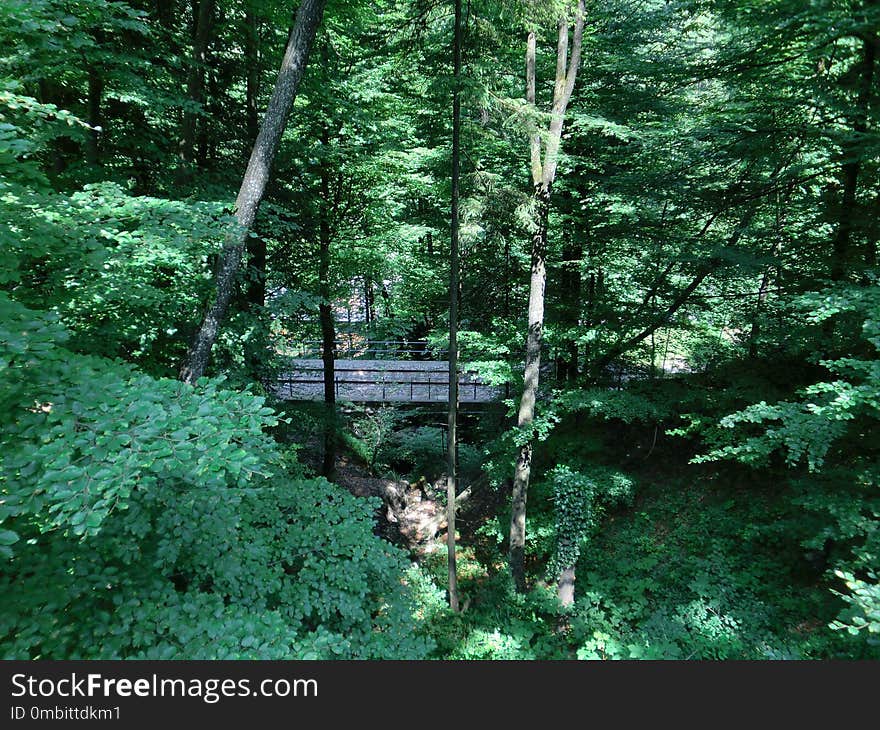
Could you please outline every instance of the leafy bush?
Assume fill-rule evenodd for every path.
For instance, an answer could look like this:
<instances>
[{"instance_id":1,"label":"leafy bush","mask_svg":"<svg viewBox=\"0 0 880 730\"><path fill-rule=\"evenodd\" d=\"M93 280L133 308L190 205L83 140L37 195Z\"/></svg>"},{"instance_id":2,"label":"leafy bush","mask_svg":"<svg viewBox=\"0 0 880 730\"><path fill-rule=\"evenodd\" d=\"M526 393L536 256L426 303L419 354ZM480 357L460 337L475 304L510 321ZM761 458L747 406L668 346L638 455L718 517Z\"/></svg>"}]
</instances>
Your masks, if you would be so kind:
<instances>
[{"instance_id":1,"label":"leafy bush","mask_svg":"<svg viewBox=\"0 0 880 730\"><path fill-rule=\"evenodd\" d=\"M149 378L129 365L74 353L61 346L67 336L54 317L27 309L0 292L0 350L3 384L0 423L0 543L7 563L0 579L0 633L6 658L171 658L420 657L431 647L418 633L408 588L401 583L406 567L403 554L372 535L372 504L356 498L325 481L290 478L282 467L282 454L265 432L276 420L259 396L223 389L219 381L204 380L195 389L175 381Z\"/></svg>"},{"instance_id":2,"label":"leafy bush","mask_svg":"<svg viewBox=\"0 0 880 730\"><path fill-rule=\"evenodd\" d=\"M414 479L422 477L433 481L446 472L446 453L445 430L432 426L418 426L420 427L402 429L394 433L383 456L385 460ZM460 478L466 483L479 476L481 468L481 455L476 447L460 441L458 445L458 466Z\"/></svg>"},{"instance_id":3,"label":"leafy bush","mask_svg":"<svg viewBox=\"0 0 880 730\"><path fill-rule=\"evenodd\" d=\"M874 586L851 575L864 570L875 575L880 548L880 473L878 469L879 441L870 435L878 433L880 414L880 294L876 287L841 287L803 295L796 303L812 324L842 324L841 319L861 322L861 342L850 342L851 354L820 362L837 380L816 383L800 390L799 398L769 404L763 401L724 417L719 424L723 431L708 434L714 448L693 460L698 463L729 458L758 467L767 465L771 458L780 453L791 471L799 491L796 502L815 514L824 515L824 527L804 542L805 547L820 551L835 543L849 546L848 555L839 558L835 566L854 593L845 601L851 605L834 624L836 628L859 628L872 625L880 606ZM807 466L805 475L797 471L801 465Z\"/></svg>"}]
</instances>

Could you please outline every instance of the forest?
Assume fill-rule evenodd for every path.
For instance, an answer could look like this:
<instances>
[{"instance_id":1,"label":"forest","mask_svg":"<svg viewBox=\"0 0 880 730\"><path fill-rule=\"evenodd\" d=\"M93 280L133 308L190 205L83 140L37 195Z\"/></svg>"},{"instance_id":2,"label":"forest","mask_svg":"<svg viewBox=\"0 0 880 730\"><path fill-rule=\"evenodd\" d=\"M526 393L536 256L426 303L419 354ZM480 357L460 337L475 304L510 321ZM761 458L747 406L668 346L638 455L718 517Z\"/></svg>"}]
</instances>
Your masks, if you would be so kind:
<instances>
[{"instance_id":1,"label":"forest","mask_svg":"<svg viewBox=\"0 0 880 730\"><path fill-rule=\"evenodd\" d=\"M683 660L880 659L880 0L2 0L0 18L0 659L654 659Z\"/></svg>"}]
</instances>

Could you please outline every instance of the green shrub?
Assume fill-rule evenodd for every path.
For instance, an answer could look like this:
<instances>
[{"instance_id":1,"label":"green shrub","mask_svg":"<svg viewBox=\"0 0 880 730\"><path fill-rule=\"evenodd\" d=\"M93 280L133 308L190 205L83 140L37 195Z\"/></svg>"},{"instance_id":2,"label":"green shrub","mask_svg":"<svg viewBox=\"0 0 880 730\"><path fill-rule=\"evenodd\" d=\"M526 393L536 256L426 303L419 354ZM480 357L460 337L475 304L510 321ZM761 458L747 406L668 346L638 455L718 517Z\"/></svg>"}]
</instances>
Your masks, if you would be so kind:
<instances>
[{"instance_id":1,"label":"green shrub","mask_svg":"<svg viewBox=\"0 0 880 730\"><path fill-rule=\"evenodd\" d=\"M6 563L0 581L0 634L5 658L175 658L420 657L431 647L418 633L410 593L402 581L407 566L403 554L373 535L371 515L376 506L322 480L300 480L285 472L281 451L266 433L277 421L260 396L223 389L221 381L203 380L196 387L143 375L131 365L73 353L62 346L66 335L53 316L29 310L0 293L0 456L0 543Z\"/></svg>"}]
</instances>

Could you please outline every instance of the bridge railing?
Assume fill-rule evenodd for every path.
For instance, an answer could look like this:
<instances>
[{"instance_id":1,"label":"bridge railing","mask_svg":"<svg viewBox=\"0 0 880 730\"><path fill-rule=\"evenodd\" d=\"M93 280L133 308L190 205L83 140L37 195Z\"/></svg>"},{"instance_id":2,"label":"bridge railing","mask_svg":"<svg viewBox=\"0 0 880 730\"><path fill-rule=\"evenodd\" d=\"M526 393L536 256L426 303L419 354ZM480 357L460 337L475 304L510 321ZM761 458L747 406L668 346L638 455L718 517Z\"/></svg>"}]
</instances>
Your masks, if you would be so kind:
<instances>
[{"instance_id":1,"label":"bridge railing","mask_svg":"<svg viewBox=\"0 0 880 730\"><path fill-rule=\"evenodd\" d=\"M377 341L371 340L359 342L348 339L335 341L335 355L337 359L418 359L412 356L420 356L424 358L441 360L446 359L447 350L432 348L428 343L421 341ZM307 358L320 357L323 351L323 340L302 340L292 345L289 350L293 357Z\"/></svg>"},{"instance_id":2,"label":"bridge railing","mask_svg":"<svg viewBox=\"0 0 880 730\"><path fill-rule=\"evenodd\" d=\"M432 388L438 399L443 392L448 394L449 380L441 373L435 378L420 372L418 379L384 377L373 380L336 376L334 380L334 391L337 398L341 397L347 385L364 391L375 390L377 396L381 390L381 397L375 400L387 400L390 393L411 401L422 400L418 397L423 393L429 402L432 398ZM472 400L490 400L503 389L499 386L484 383L472 378L459 378L458 384L460 399L472 395ZM294 377L280 377L275 382L281 390L293 394L294 386L300 385L311 386L324 386L324 378ZM358 394L368 400L366 391ZM384 370L373 370L382 373L395 372ZM320 394L320 388L316 388L316 394ZM395 371L402 372L412 373L412 371ZM486 397L480 398L483 393Z\"/></svg>"}]
</instances>

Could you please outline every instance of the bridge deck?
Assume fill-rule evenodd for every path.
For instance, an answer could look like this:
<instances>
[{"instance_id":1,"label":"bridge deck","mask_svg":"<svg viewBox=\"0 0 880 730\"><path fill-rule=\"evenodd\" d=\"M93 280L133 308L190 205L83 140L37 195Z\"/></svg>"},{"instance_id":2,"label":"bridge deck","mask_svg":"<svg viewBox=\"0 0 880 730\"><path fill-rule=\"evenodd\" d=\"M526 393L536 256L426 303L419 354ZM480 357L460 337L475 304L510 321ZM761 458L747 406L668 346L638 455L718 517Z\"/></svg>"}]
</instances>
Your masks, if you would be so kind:
<instances>
[{"instance_id":1,"label":"bridge deck","mask_svg":"<svg viewBox=\"0 0 880 730\"><path fill-rule=\"evenodd\" d=\"M337 359L335 363L335 387L337 400L356 402L444 402L448 400L448 363L443 361L363 360ZM323 400L323 364L321 360L297 358L290 361L290 370L278 379L273 390L277 396L286 400ZM482 403L494 400L502 395L503 387L487 385L473 373L461 373L459 379L459 402Z\"/></svg>"}]
</instances>

